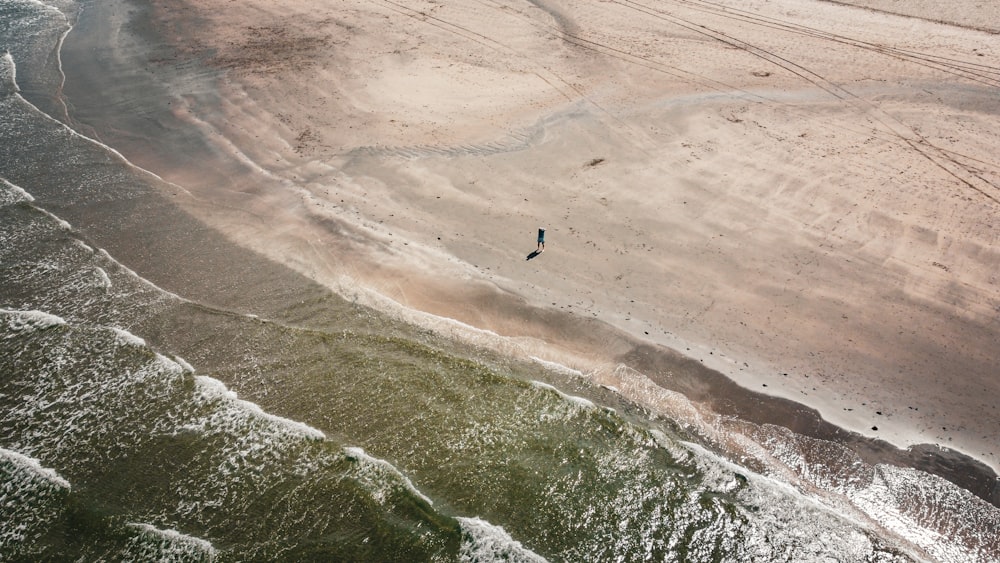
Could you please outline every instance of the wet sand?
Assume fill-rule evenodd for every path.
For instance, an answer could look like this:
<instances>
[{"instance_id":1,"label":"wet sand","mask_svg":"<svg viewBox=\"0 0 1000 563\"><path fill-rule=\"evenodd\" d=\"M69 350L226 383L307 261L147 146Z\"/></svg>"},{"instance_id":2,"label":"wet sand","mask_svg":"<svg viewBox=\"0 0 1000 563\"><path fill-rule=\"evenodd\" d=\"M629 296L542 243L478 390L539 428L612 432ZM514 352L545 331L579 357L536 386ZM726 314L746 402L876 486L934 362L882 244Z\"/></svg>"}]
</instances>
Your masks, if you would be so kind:
<instances>
[{"instance_id":1,"label":"wet sand","mask_svg":"<svg viewBox=\"0 0 1000 563\"><path fill-rule=\"evenodd\" d=\"M723 9L717 4L672 4L665 7L612 3L410 5L360 2L319 8L306 1L226 3L154 2L151 30L136 30L153 45L145 72L167 84L149 104L163 111L131 123L94 119L95 134L177 186L169 195L188 211L234 240L360 302L439 331L518 355L562 363L636 402L723 437L743 421L781 425L807 435L843 441L865 456L916 466L925 463L997 505L1000 493L988 470L937 446L959 451L995 469L1000 463L996 342L1000 341L1000 246L994 220L1000 207L996 90L1000 84L1000 39L983 31L833 4L789 0ZM541 225L549 229L546 253L526 261ZM691 401L666 401L655 389L681 392ZM881 443L930 445L906 454ZM88 122L85 99L78 95L81 122ZM125 25L124 14L101 25ZM977 6L961 2L967 18ZM187 74L196 65L213 72Z\"/></svg>"}]
</instances>

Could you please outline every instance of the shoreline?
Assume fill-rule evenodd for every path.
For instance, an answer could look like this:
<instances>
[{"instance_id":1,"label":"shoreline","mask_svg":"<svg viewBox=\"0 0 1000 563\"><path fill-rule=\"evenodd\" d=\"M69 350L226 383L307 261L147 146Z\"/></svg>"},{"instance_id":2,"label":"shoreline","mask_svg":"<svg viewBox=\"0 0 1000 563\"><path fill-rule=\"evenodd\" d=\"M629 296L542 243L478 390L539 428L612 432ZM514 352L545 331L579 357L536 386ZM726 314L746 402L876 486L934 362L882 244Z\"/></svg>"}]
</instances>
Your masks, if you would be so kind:
<instances>
[{"instance_id":1,"label":"shoreline","mask_svg":"<svg viewBox=\"0 0 1000 563\"><path fill-rule=\"evenodd\" d=\"M475 264L482 261L476 258L493 259L494 251L478 249L468 243L456 239L448 250L454 251L454 255L459 257L465 262L453 266L456 274L475 281L471 284L457 284L466 286L465 298L454 300L460 303L476 303L491 305L496 309L490 314L484 315L478 307L473 313L476 318L468 319L469 312L465 311L466 318L456 314L455 319L471 326L476 326L515 338L531 338L542 340L555 329L576 336L563 339L563 346L576 343L577 350L589 348L586 343L582 346L574 338L584 337L590 340L591 345L598 344L606 350L617 350L618 354L611 354L608 358L629 358L640 366L645 361L650 363L650 373L646 374L653 379L657 377L657 360L648 360L643 356L644 345L624 333L616 338L617 345L609 347L607 338L587 333L592 326L578 326L574 329L574 325L590 323L588 317L584 316L588 311L583 314L563 316L561 311L546 311L527 305L517 290L531 284L531 279L510 284L502 279L498 282L489 280L491 274L480 268ZM336 248L341 248L348 252L353 252L355 256L368 256L368 271L361 273L359 277L368 279L371 286L405 306L426 310L433 314L445 313L440 316L447 316L448 311L456 308L455 304L448 304L448 298L462 288L456 288L454 282L446 283L441 280L442 275L423 271L421 267L413 262L419 260L407 255L394 253L390 248L394 242L398 247L401 240L404 246L413 246L413 250L419 248L428 255L434 255L435 248L426 240L420 240L419 236L410 238L404 235L400 238L387 238L387 234L396 231L406 232L408 227L413 232L419 232L420 224L403 225L401 229L387 228L382 232L377 231L380 227L373 223L377 217L386 215L383 211L375 212L357 212L371 223L363 228L352 227L343 220L333 220L325 225L320 225L320 229L309 231L313 234L322 234L332 223L339 231L333 235L348 233L353 237L366 236L370 239L383 239L373 247L370 243L352 240L350 245L342 243ZM689 392L694 394L691 390L697 389L706 377L715 377L709 374L718 374L718 380L712 383L713 388L729 388L723 393L727 398L715 403L725 415L727 407L734 414L741 414L750 417L759 414L761 406L776 407L781 404L785 414L776 417L785 420L789 426L795 426L794 422L799 421L804 428L815 427L814 431L828 435L835 436L844 431L829 423L822 423L815 410L795 403L782 404L785 399L759 394L745 387L739 387L735 381L719 372L706 371L681 382L662 379L664 385L672 383L681 388L689 387ZM209 201L188 201L186 205L191 209L195 208L196 214L201 211L201 218L210 222L216 216L211 208L234 202L227 197L221 200ZM409 285L423 291L424 295L414 295L413 291L403 292L402 287L394 288L384 285L391 278L397 276L402 272L408 277ZM314 279L326 280L325 286L336 282L338 275L335 267L343 265L344 260L337 257L327 271L319 272L312 272ZM695 359L674 357L670 366L674 369L679 369L679 366L696 371L704 370ZM263 207L258 202L251 205L237 208L236 215L240 217L251 216ZM872 439L870 445L866 441L870 438L864 438L855 441L869 446L873 456L879 453L885 454L879 440ZM287 243L287 248L302 249L300 240L308 237L296 233ZM239 231L232 231L236 226L231 219L225 222L222 230L231 238L238 236ZM329 171L323 170L312 178L312 182L306 182L306 185L315 184L322 186L321 180ZM922 463L925 452L921 451L913 453L912 463ZM594 151L585 152L581 155L582 167L586 165L590 154L604 154ZM186 185L183 174L178 176L176 171L171 171L175 176L167 175L168 179L173 178L181 184ZM356 198L363 192L363 186L341 184L341 187L360 189L357 194L352 194ZM521 334L511 332L518 327L533 327L531 331ZM527 225L537 222L536 217L528 217L521 220ZM290 216L301 224L303 216L296 211ZM307 166L292 169L296 172L302 172L303 177L309 171ZM994 490L991 502L999 507L997 496L1000 491ZM610 327L615 326L599 318L607 315L600 313L597 322ZM941 463L945 466L951 454L941 454ZM318 208L328 206L335 200L331 199L324 202L317 203ZM354 202L357 210L362 210L364 203L358 199ZM615 329L608 329L606 333L600 331L599 335L612 334L616 330L624 330L619 327ZM494 261L491 266L484 265L483 267L501 269L501 265ZM673 351L662 354L654 353L654 357L673 356ZM566 231L561 228L549 230L558 232L560 236L566 235ZM263 250L266 256L269 250L274 253L274 248L254 248L258 250ZM573 296L563 302L568 305L573 304ZM305 214L306 219L315 220L317 216ZM298 263L299 268L310 267L308 263ZM523 317L510 312L512 310L521 311ZM547 318L549 322L537 321L538 317ZM232 195L238 200L248 195ZM628 316L622 315L623 319L630 320L631 314L627 312ZM261 201L273 202L273 200L262 197ZM763 418L761 422L768 423L771 419ZM548 258L552 255L551 250L543 258ZM335 213L326 217L339 218ZM535 322L524 322L525 317ZM933 448L933 444L928 444L927 448ZM584 174L588 168L581 168ZM261 220L265 226L270 223ZM470 271L469 266L473 264L474 268ZM907 458L901 451L900 456ZM506 309L506 313L497 312ZM706 397L713 395L706 392ZM982 498L982 493L975 493ZM520 304L517 308L510 306ZM730 353L725 357L733 357ZM575 166L581 166L578 161ZM498 293L497 288L503 288ZM502 204L497 207L503 209ZM419 307L420 303L426 307ZM732 405L725 405L729 401ZM361 166L366 165L362 161ZM397 170L392 174L398 174ZM641 330L641 326L635 330ZM856 440L849 436L850 440ZM969 458L975 459L974 455ZM961 473L962 469L956 470ZM249 176L239 176L244 178ZM512 289L507 288L512 285ZM356 269L355 274L359 273Z\"/></svg>"}]
</instances>

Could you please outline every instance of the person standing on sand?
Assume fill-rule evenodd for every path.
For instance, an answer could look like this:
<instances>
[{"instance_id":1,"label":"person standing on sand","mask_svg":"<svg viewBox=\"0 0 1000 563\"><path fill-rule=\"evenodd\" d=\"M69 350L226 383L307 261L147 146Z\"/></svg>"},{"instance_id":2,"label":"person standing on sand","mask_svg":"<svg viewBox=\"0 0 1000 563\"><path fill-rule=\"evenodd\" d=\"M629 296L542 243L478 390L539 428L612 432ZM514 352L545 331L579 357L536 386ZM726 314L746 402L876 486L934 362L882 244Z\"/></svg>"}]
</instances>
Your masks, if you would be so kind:
<instances>
[{"instance_id":1,"label":"person standing on sand","mask_svg":"<svg viewBox=\"0 0 1000 563\"><path fill-rule=\"evenodd\" d=\"M544 252L545 242L544 238L545 234L545 228L541 226L538 230L537 245L537 252Z\"/></svg>"}]
</instances>

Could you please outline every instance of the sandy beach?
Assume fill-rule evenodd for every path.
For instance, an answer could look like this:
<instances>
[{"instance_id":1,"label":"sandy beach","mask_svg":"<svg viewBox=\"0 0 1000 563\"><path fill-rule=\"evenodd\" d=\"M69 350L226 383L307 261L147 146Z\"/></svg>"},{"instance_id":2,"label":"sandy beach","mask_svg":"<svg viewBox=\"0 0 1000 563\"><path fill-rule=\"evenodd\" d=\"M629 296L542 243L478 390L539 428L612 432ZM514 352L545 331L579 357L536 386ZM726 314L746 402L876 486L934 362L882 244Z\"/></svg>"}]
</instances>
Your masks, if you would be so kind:
<instances>
[{"instance_id":1,"label":"sandy beach","mask_svg":"<svg viewBox=\"0 0 1000 563\"><path fill-rule=\"evenodd\" d=\"M163 138L110 127L94 132L137 163L174 183L177 203L237 242L348 296L439 331L519 355L565 365L637 402L706 431L740 424L724 415L793 427L798 408L809 421L795 431L829 433L841 428L900 446L944 446L1000 468L997 345L1000 340L1000 162L995 155L1000 142L1000 7L963 0L938 13L936 3L790 0L751 2L415 2L346 0L333 6L299 0L170 2L153 2L153 19L168 48L150 64L153 74L196 61L220 72L163 95L173 116L210 140L187 156L157 150ZM547 227L547 251L530 259L539 226ZM750 393L742 393L710 375L713 369ZM820 431L811 408L830 424Z\"/></svg>"}]
</instances>

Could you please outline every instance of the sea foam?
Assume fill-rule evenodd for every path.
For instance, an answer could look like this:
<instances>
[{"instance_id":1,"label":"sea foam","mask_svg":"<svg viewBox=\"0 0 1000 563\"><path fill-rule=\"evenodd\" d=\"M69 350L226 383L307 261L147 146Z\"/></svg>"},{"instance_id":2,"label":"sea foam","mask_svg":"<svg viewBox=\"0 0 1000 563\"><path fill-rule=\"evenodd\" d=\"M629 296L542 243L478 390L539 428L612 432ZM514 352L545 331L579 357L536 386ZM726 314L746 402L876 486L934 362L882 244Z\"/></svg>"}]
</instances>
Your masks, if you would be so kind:
<instances>
[{"instance_id":1,"label":"sea foam","mask_svg":"<svg viewBox=\"0 0 1000 563\"><path fill-rule=\"evenodd\" d=\"M553 391L563 399L578 406L585 408L596 408L596 405L591 401L585 398L564 393L555 387L547 383L542 382L535 380L531 380L531 385L537 388Z\"/></svg>"},{"instance_id":2,"label":"sea foam","mask_svg":"<svg viewBox=\"0 0 1000 563\"><path fill-rule=\"evenodd\" d=\"M4 309L0 308L0 315L9 315L8 322L9 328L15 332L41 330L54 326L67 325L66 321L60 317L37 310L21 311Z\"/></svg>"},{"instance_id":3,"label":"sea foam","mask_svg":"<svg viewBox=\"0 0 1000 563\"><path fill-rule=\"evenodd\" d=\"M114 258L103 248L98 251L101 256L119 268L127 274L154 290L164 295L183 302L190 302L190 300L184 298L174 293L164 289L158 286L151 281L143 277Z\"/></svg>"},{"instance_id":4,"label":"sea foam","mask_svg":"<svg viewBox=\"0 0 1000 563\"><path fill-rule=\"evenodd\" d=\"M865 486L847 492L853 503L885 527L928 552L937 560L950 562L985 561L996 554L997 541L996 530L1000 529L1000 513L993 506L939 477L913 469L880 464L875 469L874 479Z\"/></svg>"},{"instance_id":5,"label":"sea foam","mask_svg":"<svg viewBox=\"0 0 1000 563\"><path fill-rule=\"evenodd\" d=\"M57 473L54 469L43 467L40 461L29 456L10 450L0 448L0 458L21 470L27 472L52 484L58 487L70 490L71 486L68 481Z\"/></svg>"},{"instance_id":6,"label":"sea foam","mask_svg":"<svg viewBox=\"0 0 1000 563\"><path fill-rule=\"evenodd\" d=\"M189 363L181 357L176 355L172 358L188 372L194 373L195 371L194 367Z\"/></svg>"},{"instance_id":7,"label":"sea foam","mask_svg":"<svg viewBox=\"0 0 1000 563\"><path fill-rule=\"evenodd\" d=\"M103 268L97 267L95 271L98 275L105 290L110 290L112 287L112 282L108 274Z\"/></svg>"},{"instance_id":8,"label":"sea foam","mask_svg":"<svg viewBox=\"0 0 1000 563\"><path fill-rule=\"evenodd\" d=\"M559 363L546 360L534 356L530 356L530 359L552 371L563 374L568 375L582 377L584 372L582 372Z\"/></svg>"},{"instance_id":9,"label":"sea foam","mask_svg":"<svg viewBox=\"0 0 1000 563\"><path fill-rule=\"evenodd\" d=\"M138 560L180 561L190 560L193 556L200 560L213 561L218 552L209 541L182 533L171 529L160 529L146 523L130 523L128 526L139 531L139 536L128 543L127 555Z\"/></svg>"},{"instance_id":10,"label":"sea foam","mask_svg":"<svg viewBox=\"0 0 1000 563\"><path fill-rule=\"evenodd\" d=\"M36 201L34 197L22 188L16 185L11 183L5 179L0 178L0 184L3 188L3 190L0 194L0 205L4 205L14 203L21 201L31 202Z\"/></svg>"},{"instance_id":11,"label":"sea foam","mask_svg":"<svg viewBox=\"0 0 1000 563\"><path fill-rule=\"evenodd\" d=\"M44 214L49 217L66 230L72 230L71 224L67 221L59 217L45 209L38 207L34 207Z\"/></svg>"},{"instance_id":12,"label":"sea foam","mask_svg":"<svg viewBox=\"0 0 1000 563\"><path fill-rule=\"evenodd\" d=\"M479 518L473 518L459 517L463 540L460 550L459 557L461 561L466 562L488 563L492 562L545 563L546 559L526 548L519 542L515 540L502 528Z\"/></svg>"},{"instance_id":13,"label":"sea foam","mask_svg":"<svg viewBox=\"0 0 1000 563\"><path fill-rule=\"evenodd\" d=\"M205 399L219 399L230 402L242 413L274 424L279 427L292 433L310 439L324 440L327 436L322 431L306 424L266 412L258 405L249 401L239 399L236 392L231 390L222 382L214 378L198 374L195 379L199 391Z\"/></svg>"},{"instance_id":14,"label":"sea foam","mask_svg":"<svg viewBox=\"0 0 1000 563\"><path fill-rule=\"evenodd\" d=\"M2 56L0 56L0 95L6 96L20 92L16 79L16 65L10 52L5 50Z\"/></svg>"},{"instance_id":15,"label":"sea foam","mask_svg":"<svg viewBox=\"0 0 1000 563\"><path fill-rule=\"evenodd\" d=\"M117 327L110 327L112 331L114 331L118 338L119 342L126 345L131 345L141 347L145 347L146 343L144 339L135 335L128 331Z\"/></svg>"},{"instance_id":16,"label":"sea foam","mask_svg":"<svg viewBox=\"0 0 1000 563\"><path fill-rule=\"evenodd\" d=\"M410 493L423 500L429 505L433 505L433 501L417 489L410 480L389 462L368 455L362 448L356 447L348 447L343 449L347 455L355 459L370 466L376 467L382 470L386 471L399 479Z\"/></svg>"},{"instance_id":17,"label":"sea foam","mask_svg":"<svg viewBox=\"0 0 1000 563\"><path fill-rule=\"evenodd\" d=\"M61 518L60 507L71 487L69 482L52 469L43 467L39 460L12 450L0 448L0 560L31 560L38 557L33 547Z\"/></svg>"}]
</instances>

